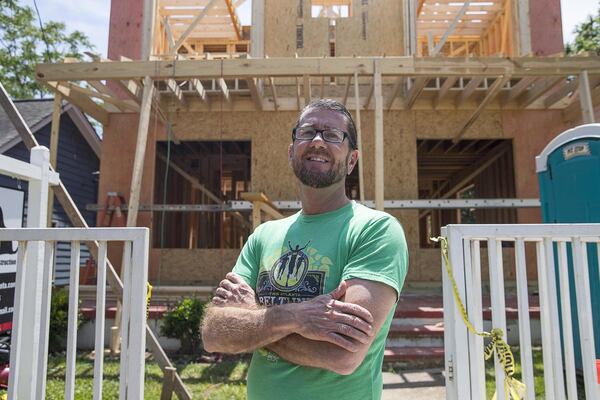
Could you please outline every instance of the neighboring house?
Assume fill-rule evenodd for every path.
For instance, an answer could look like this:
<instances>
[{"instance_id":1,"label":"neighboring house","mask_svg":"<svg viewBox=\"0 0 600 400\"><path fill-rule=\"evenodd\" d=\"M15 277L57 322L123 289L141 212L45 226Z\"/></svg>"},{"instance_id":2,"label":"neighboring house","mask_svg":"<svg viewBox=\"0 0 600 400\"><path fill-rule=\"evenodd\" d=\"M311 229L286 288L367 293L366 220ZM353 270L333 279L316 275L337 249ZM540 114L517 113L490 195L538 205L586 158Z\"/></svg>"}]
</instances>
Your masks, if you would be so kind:
<instances>
[{"instance_id":1,"label":"neighboring house","mask_svg":"<svg viewBox=\"0 0 600 400\"><path fill-rule=\"evenodd\" d=\"M57 170L63 183L66 187L89 226L95 226L95 212L85 210L85 205L97 201L99 161L101 154L101 139L84 114L71 104L66 103L62 106L57 157ZM53 99L44 99L40 100L31 100L15 101L15 105L40 145L49 147L53 106ZM20 160L29 162L30 152L25 145L3 109L0 109L0 154ZM55 285L68 284L69 246L59 243L56 252L56 262ZM70 221L58 201L54 201L54 208L52 214L52 227L71 227ZM25 191L25 204L27 196L27 182L0 175L0 186L21 190ZM87 259L87 248L82 254L82 265ZM24 219L27 214L25 205Z\"/></svg>"}]
</instances>

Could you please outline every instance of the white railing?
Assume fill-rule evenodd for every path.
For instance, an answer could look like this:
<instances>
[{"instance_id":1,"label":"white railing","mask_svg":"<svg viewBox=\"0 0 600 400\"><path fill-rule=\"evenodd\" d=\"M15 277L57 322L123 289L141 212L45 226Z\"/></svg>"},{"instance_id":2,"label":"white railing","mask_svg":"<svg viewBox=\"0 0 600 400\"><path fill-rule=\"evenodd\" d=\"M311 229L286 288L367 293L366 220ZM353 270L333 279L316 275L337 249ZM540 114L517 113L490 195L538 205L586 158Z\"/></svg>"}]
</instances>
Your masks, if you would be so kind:
<instances>
[{"instance_id":1,"label":"white railing","mask_svg":"<svg viewBox=\"0 0 600 400\"><path fill-rule=\"evenodd\" d=\"M23 228L19 229L0 229L0 241L19 241L10 364L9 399L45 399L45 390L48 350L48 329L50 310L51 286L55 243L59 241L71 242L70 276L66 367L65 399L75 399L75 365L77 336L80 242L96 241L98 246L96 296L94 375L93 399L102 399L102 384L103 374L107 256L107 242L122 241L125 247L123 270L124 281L120 368L120 399L144 399L144 380L147 274L149 237L148 228L82 228L38 229ZM36 301L28 301L31 297Z\"/></svg>"},{"instance_id":2,"label":"white railing","mask_svg":"<svg viewBox=\"0 0 600 400\"><path fill-rule=\"evenodd\" d=\"M120 362L120 399L143 399L146 328L146 294L149 244L148 228L83 228L45 229L48 209L48 186L59 185L59 175L50 169L48 148L37 146L31 149L30 164L0 154L0 173L28 181L27 228L9 229L0 229L0 241L19 241L18 246L11 346L8 399L29 400L45 398L48 349L51 289L55 244L59 241L71 242L69 299L65 399L74 399L80 256L80 242L87 242L90 249L99 249L96 255L97 263L96 324L93 399L102 400L105 310L107 263L107 242L124 242L123 272L124 282L121 338L122 348Z\"/></svg>"},{"instance_id":3,"label":"white railing","mask_svg":"<svg viewBox=\"0 0 600 400\"><path fill-rule=\"evenodd\" d=\"M442 235L448 239L450 261L461 298L467 309L469 318L477 330L483 330L482 302L481 243L486 241L493 328L502 328L506 341L506 324L504 284L503 243L513 242L516 272L520 358L522 370L522 381L527 385L526 400L534 399L534 374L530 328L525 244L530 241L535 244L541 326L545 399L577 399L577 388L573 339L568 266L571 251L574 275L585 392L587 399L600 399L596 373L594 333L588 266L588 249L592 249L589 256L600 259L600 224L537 224L533 225L452 225L442 228ZM443 264L446 381L446 398L450 400L485 399L484 343L481 337L469 333L455 302L451 284ZM496 359L495 376L498 399L505 399L503 370ZM557 296L557 280L560 288L561 299L559 311ZM559 317L563 327L563 345L561 350L561 335L559 327ZM558 277L554 272L558 265ZM599 275L591 279L600 279Z\"/></svg>"}]
</instances>

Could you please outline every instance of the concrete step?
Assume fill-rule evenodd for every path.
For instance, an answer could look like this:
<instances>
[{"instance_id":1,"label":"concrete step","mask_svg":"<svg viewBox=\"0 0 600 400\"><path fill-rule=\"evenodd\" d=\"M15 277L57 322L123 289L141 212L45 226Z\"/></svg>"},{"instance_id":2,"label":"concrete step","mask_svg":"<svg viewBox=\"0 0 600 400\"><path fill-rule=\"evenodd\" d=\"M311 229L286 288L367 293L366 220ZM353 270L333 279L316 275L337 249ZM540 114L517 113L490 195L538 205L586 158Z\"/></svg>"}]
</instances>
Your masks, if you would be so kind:
<instances>
[{"instance_id":1,"label":"concrete step","mask_svg":"<svg viewBox=\"0 0 600 400\"><path fill-rule=\"evenodd\" d=\"M444 350L443 346L429 347L387 347L384 354L384 362L413 361L435 361L442 362L444 358Z\"/></svg>"}]
</instances>

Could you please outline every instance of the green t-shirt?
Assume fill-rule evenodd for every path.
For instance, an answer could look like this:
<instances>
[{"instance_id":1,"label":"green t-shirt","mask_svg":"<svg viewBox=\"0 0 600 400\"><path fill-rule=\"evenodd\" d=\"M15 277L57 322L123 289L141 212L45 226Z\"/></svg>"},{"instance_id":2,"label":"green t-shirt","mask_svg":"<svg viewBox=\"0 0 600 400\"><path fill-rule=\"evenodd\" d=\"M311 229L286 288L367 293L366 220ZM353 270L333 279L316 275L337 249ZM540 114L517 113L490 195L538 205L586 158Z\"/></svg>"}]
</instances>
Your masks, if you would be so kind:
<instances>
[{"instance_id":1,"label":"green t-shirt","mask_svg":"<svg viewBox=\"0 0 600 400\"><path fill-rule=\"evenodd\" d=\"M331 212L315 215L306 215L301 212L287 218L264 223L250 236L237 261L233 271L245 279L248 284L254 288L262 305L271 306L307 300L335 289L342 280L357 278L381 282L394 288L399 296L407 270L408 262L408 252L402 227L395 218L386 213L370 209L355 202ZM273 353L261 350L254 352L248 374L248 400L287 399L312 400L338 398L346 400L380 399L382 389L382 375L381 370L386 339L394 313L392 309L362 363L353 374L344 376L323 369L300 366L286 361Z\"/></svg>"}]
</instances>

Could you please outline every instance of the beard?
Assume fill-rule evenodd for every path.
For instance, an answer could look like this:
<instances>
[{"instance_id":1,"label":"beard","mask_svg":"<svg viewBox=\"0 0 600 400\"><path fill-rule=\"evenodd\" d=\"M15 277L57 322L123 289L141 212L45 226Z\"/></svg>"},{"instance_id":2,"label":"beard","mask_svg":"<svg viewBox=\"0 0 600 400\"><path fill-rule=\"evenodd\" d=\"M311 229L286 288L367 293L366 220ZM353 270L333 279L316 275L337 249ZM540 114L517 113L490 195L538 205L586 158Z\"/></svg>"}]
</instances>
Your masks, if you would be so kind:
<instances>
[{"instance_id":1,"label":"beard","mask_svg":"<svg viewBox=\"0 0 600 400\"><path fill-rule=\"evenodd\" d=\"M333 158L326 150L308 150L300 157L293 157L292 166L295 176L305 185L314 188L325 188L341 181L348 173L348 169L347 165L351 153L349 152L344 162L340 161L335 162L328 171L316 171L306 167L305 164L307 156L326 156L329 160L333 160Z\"/></svg>"}]
</instances>

